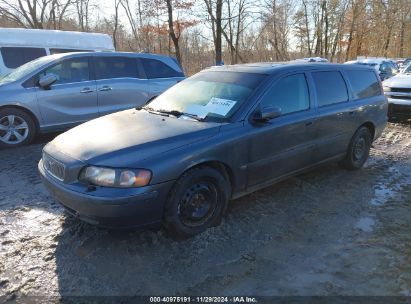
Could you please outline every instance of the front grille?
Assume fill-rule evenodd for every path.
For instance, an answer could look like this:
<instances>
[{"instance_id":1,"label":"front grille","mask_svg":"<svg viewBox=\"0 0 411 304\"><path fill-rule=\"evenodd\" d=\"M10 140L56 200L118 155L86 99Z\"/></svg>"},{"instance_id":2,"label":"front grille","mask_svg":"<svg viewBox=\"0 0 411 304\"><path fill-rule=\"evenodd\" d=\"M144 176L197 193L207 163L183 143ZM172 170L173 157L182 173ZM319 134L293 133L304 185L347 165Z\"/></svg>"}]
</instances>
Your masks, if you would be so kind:
<instances>
[{"instance_id":1,"label":"front grille","mask_svg":"<svg viewBox=\"0 0 411 304\"><path fill-rule=\"evenodd\" d=\"M389 98L398 99L408 99L406 100L411 99L411 96L402 96L393 95L389 96Z\"/></svg>"},{"instance_id":2,"label":"front grille","mask_svg":"<svg viewBox=\"0 0 411 304\"><path fill-rule=\"evenodd\" d=\"M56 178L62 181L64 180L65 172L65 165L45 153L43 153L43 157L42 158L44 167L47 172Z\"/></svg>"},{"instance_id":3,"label":"front grille","mask_svg":"<svg viewBox=\"0 0 411 304\"><path fill-rule=\"evenodd\" d=\"M407 93L411 93L411 88L391 88L391 92L400 92Z\"/></svg>"}]
</instances>

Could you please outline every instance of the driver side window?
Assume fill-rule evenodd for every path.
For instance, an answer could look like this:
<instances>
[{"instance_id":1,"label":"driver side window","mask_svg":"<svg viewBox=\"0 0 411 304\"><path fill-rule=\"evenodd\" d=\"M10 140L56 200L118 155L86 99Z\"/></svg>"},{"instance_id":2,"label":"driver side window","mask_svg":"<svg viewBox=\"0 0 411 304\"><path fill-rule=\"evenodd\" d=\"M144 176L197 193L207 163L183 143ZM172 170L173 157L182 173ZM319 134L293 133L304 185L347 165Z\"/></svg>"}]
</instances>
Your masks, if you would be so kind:
<instances>
[{"instance_id":1,"label":"driver side window","mask_svg":"<svg viewBox=\"0 0 411 304\"><path fill-rule=\"evenodd\" d=\"M285 114L297 112L302 111L309 109L310 104L309 99L309 94L306 80L305 76L302 72L301 74L297 74L291 75L284 77L275 83L262 98L260 105L261 108L272 107L276 107L280 108L283 115Z\"/></svg>"},{"instance_id":2,"label":"driver side window","mask_svg":"<svg viewBox=\"0 0 411 304\"><path fill-rule=\"evenodd\" d=\"M88 58L76 58L72 59L66 60L49 68L41 73L40 77L51 73L56 75L58 79L55 84L60 84L81 82L90 80L89 71L89 67Z\"/></svg>"}]
</instances>

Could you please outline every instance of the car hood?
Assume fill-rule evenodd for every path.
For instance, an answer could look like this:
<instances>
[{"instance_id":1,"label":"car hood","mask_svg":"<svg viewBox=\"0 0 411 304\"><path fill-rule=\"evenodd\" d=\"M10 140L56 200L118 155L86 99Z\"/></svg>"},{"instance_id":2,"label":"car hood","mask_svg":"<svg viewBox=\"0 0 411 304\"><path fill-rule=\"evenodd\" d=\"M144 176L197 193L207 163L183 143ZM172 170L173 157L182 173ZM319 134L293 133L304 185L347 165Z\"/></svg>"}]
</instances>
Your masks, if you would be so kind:
<instances>
[{"instance_id":1,"label":"car hood","mask_svg":"<svg viewBox=\"0 0 411 304\"><path fill-rule=\"evenodd\" d=\"M390 87L409 88L411 88L411 75L404 74L400 74L395 76L394 76L383 82L383 85Z\"/></svg>"},{"instance_id":2,"label":"car hood","mask_svg":"<svg viewBox=\"0 0 411 304\"><path fill-rule=\"evenodd\" d=\"M53 155L61 153L89 164L124 167L132 166L138 162L153 156L211 137L219 132L220 123L204 122L185 120L148 113L143 110L127 110L95 119L74 128L58 136L45 147L45 151Z\"/></svg>"}]
</instances>

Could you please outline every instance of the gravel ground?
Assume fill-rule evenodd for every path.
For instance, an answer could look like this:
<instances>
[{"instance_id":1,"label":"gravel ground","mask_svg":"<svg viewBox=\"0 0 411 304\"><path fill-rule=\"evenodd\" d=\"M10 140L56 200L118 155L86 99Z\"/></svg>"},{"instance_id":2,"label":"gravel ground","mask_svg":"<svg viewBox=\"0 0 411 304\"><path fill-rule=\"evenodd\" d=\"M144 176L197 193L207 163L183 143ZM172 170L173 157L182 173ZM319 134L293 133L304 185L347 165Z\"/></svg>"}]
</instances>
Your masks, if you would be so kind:
<instances>
[{"instance_id":1,"label":"gravel ground","mask_svg":"<svg viewBox=\"0 0 411 304\"><path fill-rule=\"evenodd\" d=\"M30 295L46 296L109 295L372 295L411 295L411 136L411 124L389 124L382 137L375 142L370 159L362 170L354 172L346 171L333 164L285 181L232 202L229 212L222 224L192 239L180 242L173 241L162 231L113 231L96 228L65 215L61 207L46 191L40 181L36 168L44 143L38 142L30 146L0 152L0 296L17 299Z\"/></svg>"}]
</instances>

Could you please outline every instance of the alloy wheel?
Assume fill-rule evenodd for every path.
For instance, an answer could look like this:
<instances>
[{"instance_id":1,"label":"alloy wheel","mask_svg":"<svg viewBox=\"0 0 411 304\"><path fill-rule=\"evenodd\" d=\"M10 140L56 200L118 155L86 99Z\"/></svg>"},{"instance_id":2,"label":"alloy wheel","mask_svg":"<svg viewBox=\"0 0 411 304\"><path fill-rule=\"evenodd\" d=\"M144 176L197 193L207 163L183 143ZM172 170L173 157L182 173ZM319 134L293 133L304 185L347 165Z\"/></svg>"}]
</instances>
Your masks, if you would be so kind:
<instances>
[{"instance_id":1,"label":"alloy wheel","mask_svg":"<svg viewBox=\"0 0 411 304\"><path fill-rule=\"evenodd\" d=\"M0 118L0 141L10 145L18 144L24 141L28 137L29 133L29 126L27 122L21 117L16 115L10 114L11 115L4 116Z\"/></svg>"}]
</instances>

